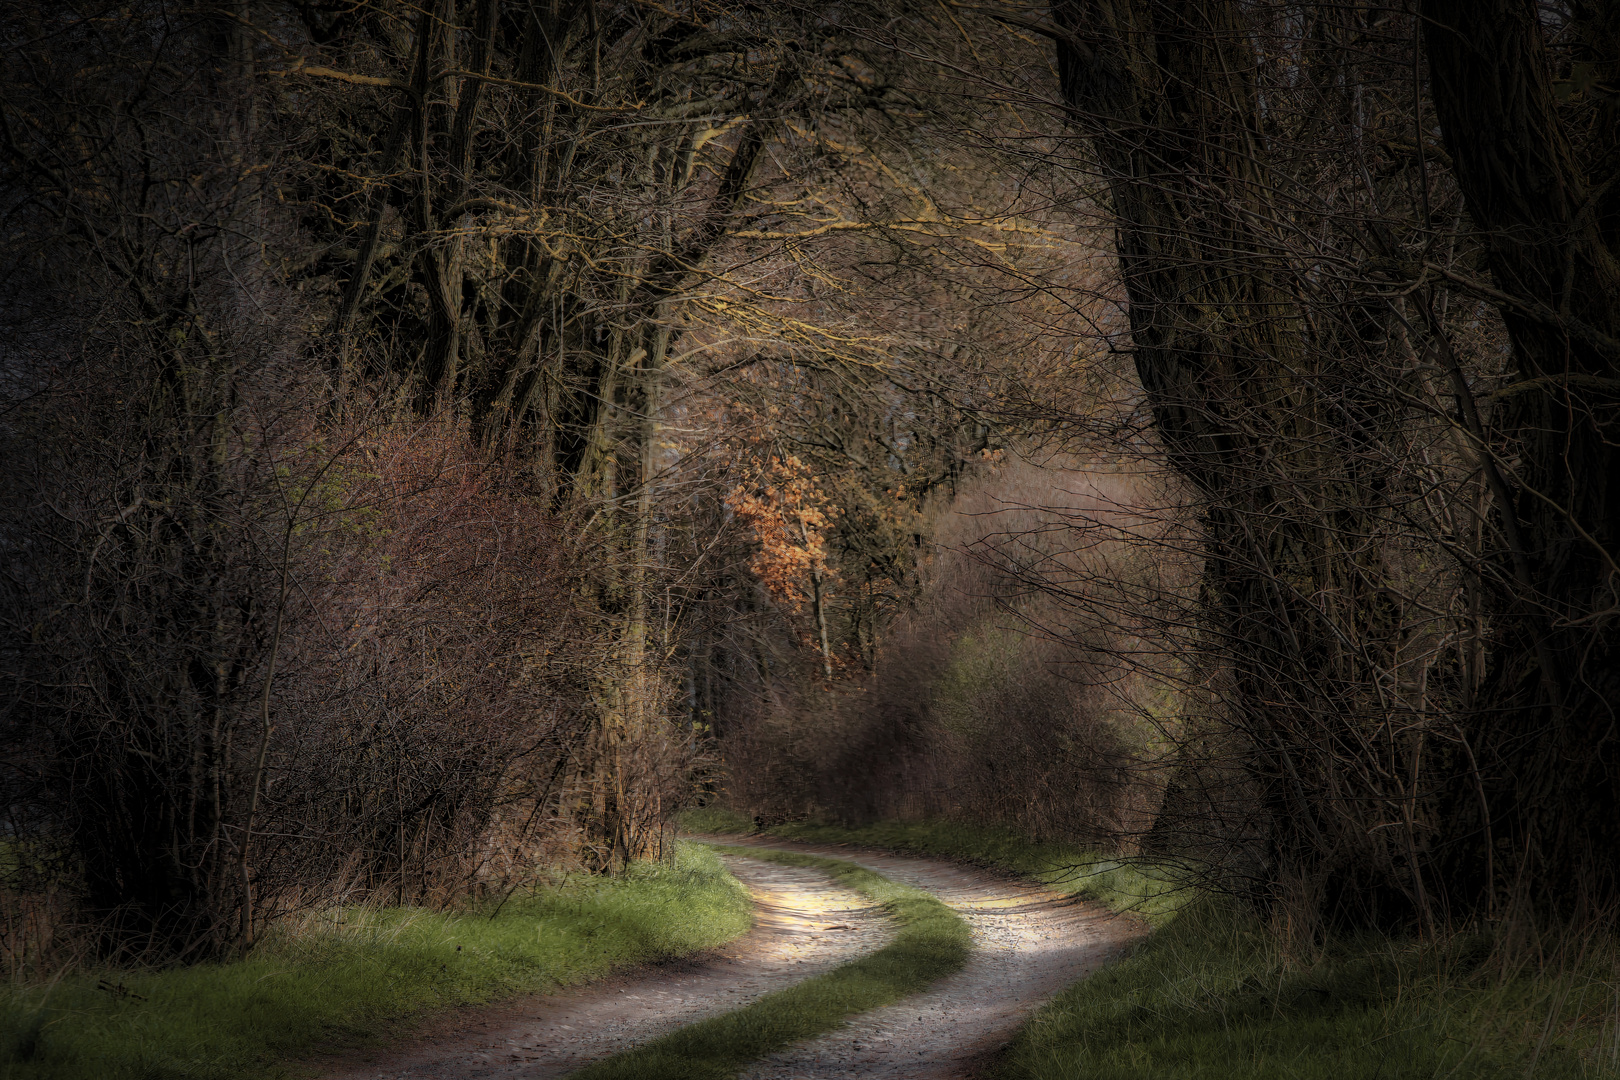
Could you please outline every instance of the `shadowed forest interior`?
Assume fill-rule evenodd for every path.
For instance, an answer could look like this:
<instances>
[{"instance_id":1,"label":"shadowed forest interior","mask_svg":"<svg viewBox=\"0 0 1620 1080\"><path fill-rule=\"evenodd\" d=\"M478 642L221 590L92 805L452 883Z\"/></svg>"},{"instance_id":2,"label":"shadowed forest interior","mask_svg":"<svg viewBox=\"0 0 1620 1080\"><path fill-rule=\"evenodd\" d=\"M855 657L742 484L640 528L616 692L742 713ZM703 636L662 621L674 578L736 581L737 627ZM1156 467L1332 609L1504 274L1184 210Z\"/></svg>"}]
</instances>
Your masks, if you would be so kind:
<instances>
[{"instance_id":1,"label":"shadowed forest interior","mask_svg":"<svg viewBox=\"0 0 1620 1080\"><path fill-rule=\"evenodd\" d=\"M1572 1030L1619 1057L1620 729L1620 6L1603 0L1147 0L770 2L614 0L0 0L0 958L17 993L75 973L233 962L335 907L489 910L575 875L617 878L674 860L678 814L723 808L766 828L951 825L1154 868L1253 927L1287 963L1309 964L1346 941L1421 942L1499 981L1602 964L1593 1005L1538 1007L1530 1071Z\"/></svg>"}]
</instances>

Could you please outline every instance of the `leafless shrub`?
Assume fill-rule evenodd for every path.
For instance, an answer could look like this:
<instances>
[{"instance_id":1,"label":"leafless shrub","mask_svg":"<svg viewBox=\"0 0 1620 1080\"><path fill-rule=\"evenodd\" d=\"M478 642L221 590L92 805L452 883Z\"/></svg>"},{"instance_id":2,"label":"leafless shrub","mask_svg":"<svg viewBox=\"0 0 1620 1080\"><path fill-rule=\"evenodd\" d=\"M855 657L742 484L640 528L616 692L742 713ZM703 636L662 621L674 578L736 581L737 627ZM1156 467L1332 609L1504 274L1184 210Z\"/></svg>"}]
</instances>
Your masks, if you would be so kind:
<instances>
[{"instance_id":1,"label":"leafless shrub","mask_svg":"<svg viewBox=\"0 0 1620 1080\"><path fill-rule=\"evenodd\" d=\"M943 511L916 608L900 617L886 635L875 672L831 692L815 686L800 690L774 713L752 718L728 748L733 797L768 814L824 813L847 820L932 817L1004 825L1034 834L1134 851L1158 810L1170 718L1154 710L1154 686L1130 666L1132 646L1118 617L1085 623L1037 588L1061 567L1070 575L1128 572L1134 555L1120 544L1115 518L1127 512L1130 480L1017 464L992 472ZM1077 522L1089 515L1094 530L1109 529L1110 537L1073 545Z\"/></svg>"},{"instance_id":2,"label":"leafless shrub","mask_svg":"<svg viewBox=\"0 0 1620 1080\"><path fill-rule=\"evenodd\" d=\"M46 965L80 947L112 958L195 959L250 945L271 918L334 893L432 904L520 883L537 858L579 860L601 751L586 716L610 650L595 616L580 614L574 523L534 493L508 458L472 442L452 414L417 415L383 382L336 397L317 301L286 274L308 239L282 195L289 181L272 101L252 78L254 47L237 10L137 7L86 20L25 5L7 7L8 47L33 65L5 94L6 351L0 537L7 553L0 618L0 718L9 847L20 867L56 866L52 878L7 873L12 966ZM673 751L623 773L639 801L644 772L666 785L646 798L654 808L686 759Z\"/></svg>"}]
</instances>

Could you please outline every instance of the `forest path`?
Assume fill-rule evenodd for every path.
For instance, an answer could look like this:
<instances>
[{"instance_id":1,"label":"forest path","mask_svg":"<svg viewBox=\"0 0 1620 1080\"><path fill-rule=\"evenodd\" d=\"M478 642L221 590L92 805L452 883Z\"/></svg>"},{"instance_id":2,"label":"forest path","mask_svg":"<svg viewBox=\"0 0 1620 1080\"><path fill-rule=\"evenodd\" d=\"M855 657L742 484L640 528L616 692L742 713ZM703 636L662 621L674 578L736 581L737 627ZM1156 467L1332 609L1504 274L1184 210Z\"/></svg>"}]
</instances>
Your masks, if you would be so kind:
<instances>
[{"instance_id":1,"label":"forest path","mask_svg":"<svg viewBox=\"0 0 1620 1080\"><path fill-rule=\"evenodd\" d=\"M755 896L756 926L739 940L699 958L638 968L579 989L451 1015L403 1046L352 1055L321 1071L330 1080L536 1080L557 1077L706 1017L721 1014L881 948L893 935L893 927L867 899L834 884L823 872L726 855L727 866ZM1145 932L1141 922L1048 889L952 862L868 850L754 837L718 836L693 839L810 854L854 862L900 882L931 892L970 923L974 948L963 969L900 1003L856 1015L847 1026L763 1059L743 1072L744 1080L831 1080L835 1078L884 1078L888 1080L956 1080L977 1075L1039 1003L1108 961Z\"/></svg>"},{"instance_id":2,"label":"forest path","mask_svg":"<svg viewBox=\"0 0 1620 1080\"><path fill-rule=\"evenodd\" d=\"M583 987L448 1015L401 1046L347 1054L319 1071L330 1080L537 1080L559 1076L709 1016L721 1014L884 947L895 931L881 910L859 894L834 884L824 871L765 863L745 858L725 857L728 869L747 886L755 902L755 925L745 936L699 957L636 968Z\"/></svg>"},{"instance_id":3,"label":"forest path","mask_svg":"<svg viewBox=\"0 0 1620 1080\"><path fill-rule=\"evenodd\" d=\"M1027 1015L1047 998L1106 963L1147 932L1141 921L1042 887L957 863L840 846L817 845L757 837L696 837L721 843L794 851L851 861L897 881L931 892L958 913L972 927L974 948L963 969L902 1002L853 1017L847 1026L764 1059L742 1073L743 1080L830 1080L834 1078L883 1078L887 1080L955 1080L976 1075L1006 1045Z\"/></svg>"}]
</instances>

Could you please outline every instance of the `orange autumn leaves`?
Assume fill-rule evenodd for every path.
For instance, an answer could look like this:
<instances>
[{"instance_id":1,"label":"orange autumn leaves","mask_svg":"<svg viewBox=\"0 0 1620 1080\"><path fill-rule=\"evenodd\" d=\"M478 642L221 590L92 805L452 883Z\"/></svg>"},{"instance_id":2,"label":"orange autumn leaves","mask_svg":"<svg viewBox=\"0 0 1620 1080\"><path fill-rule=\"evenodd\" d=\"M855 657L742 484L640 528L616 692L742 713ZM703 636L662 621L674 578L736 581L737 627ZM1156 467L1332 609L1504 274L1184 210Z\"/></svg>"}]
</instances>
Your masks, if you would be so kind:
<instances>
[{"instance_id":1,"label":"orange autumn leaves","mask_svg":"<svg viewBox=\"0 0 1620 1080\"><path fill-rule=\"evenodd\" d=\"M803 463L795 456L779 457L772 455L765 463L755 460L757 480L735 486L724 500L736 517L750 528L759 546L749 565L774 598L797 612L806 598L806 582L823 581L832 576L826 562L825 531L837 513Z\"/></svg>"}]
</instances>

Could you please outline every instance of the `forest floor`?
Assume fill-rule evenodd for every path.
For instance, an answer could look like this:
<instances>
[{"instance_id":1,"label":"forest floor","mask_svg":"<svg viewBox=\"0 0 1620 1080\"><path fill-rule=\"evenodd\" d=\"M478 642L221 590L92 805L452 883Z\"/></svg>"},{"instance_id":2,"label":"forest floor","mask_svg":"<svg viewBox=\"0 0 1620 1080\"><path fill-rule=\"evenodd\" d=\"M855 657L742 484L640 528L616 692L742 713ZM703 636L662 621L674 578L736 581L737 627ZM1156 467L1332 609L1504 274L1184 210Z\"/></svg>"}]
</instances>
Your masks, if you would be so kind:
<instances>
[{"instance_id":1,"label":"forest floor","mask_svg":"<svg viewBox=\"0 0 1620 1080\"><path fill-rule=\"evenodd\" d=\"M893 934L881 911L819 870L774 865L729 855L726 863L754 896L759 917L754 931L705 958L642 968L585 988L452 1016L402 1047L328 1065L322 1072L335 1080L466 1080L500 1077L532 1079L559 1076L700 1019L724 1013L880 948ZM905 1001L858 1015L846 1026L759 1062L742 1075L749 1080L826 1077L946 1078L972 1075L1011 1038L1033 1007L1109 959L1143 932L1142 923L1059 893L951 862L784 841L725 837L726 842L844 859L937 896L970 923L974 947L964 969Z\"/></svg>"}]
</instances>

